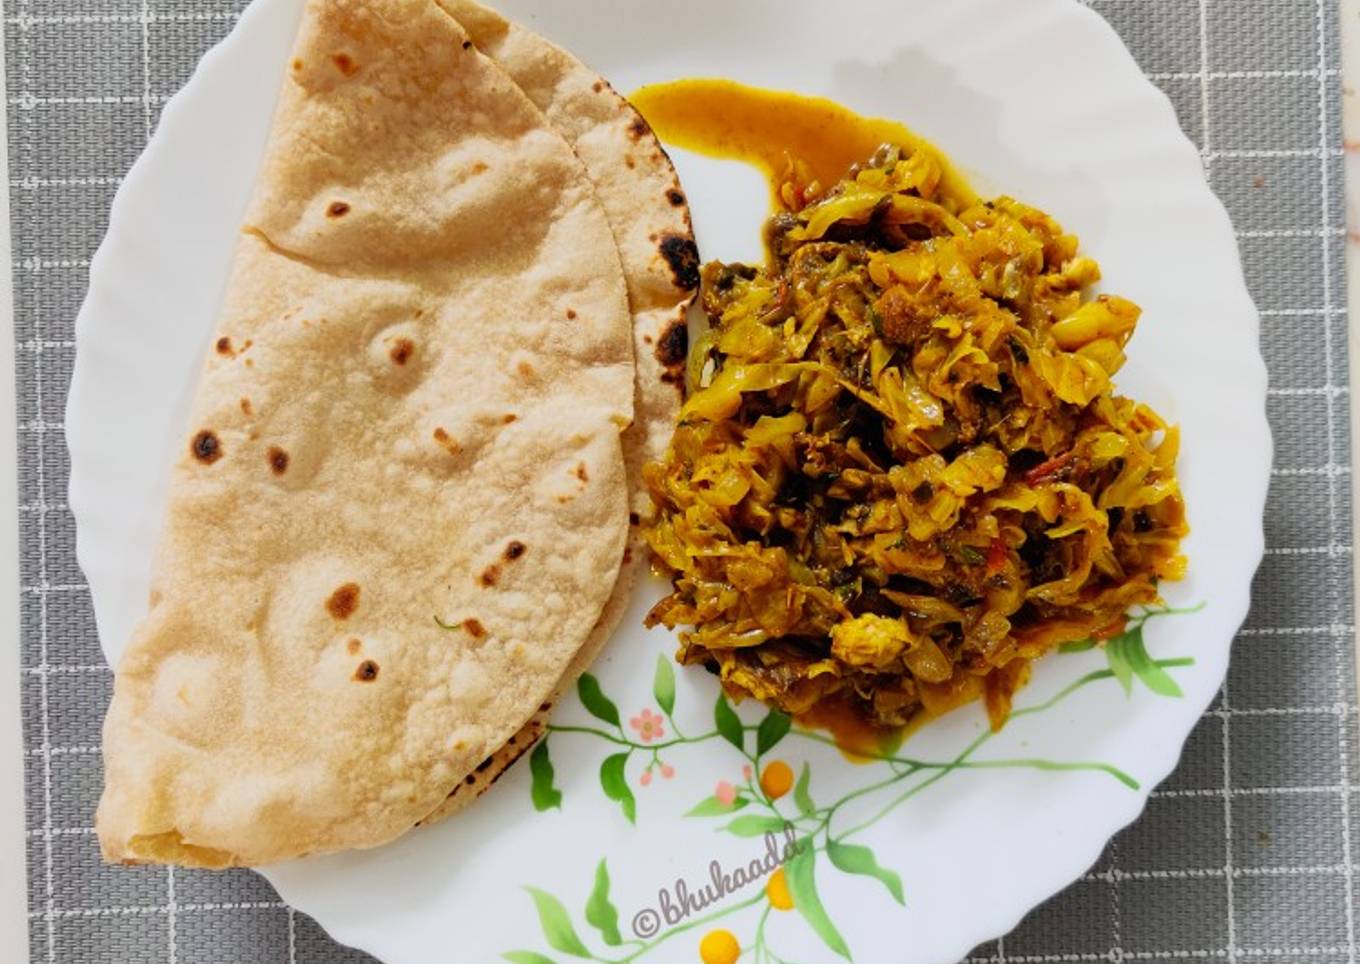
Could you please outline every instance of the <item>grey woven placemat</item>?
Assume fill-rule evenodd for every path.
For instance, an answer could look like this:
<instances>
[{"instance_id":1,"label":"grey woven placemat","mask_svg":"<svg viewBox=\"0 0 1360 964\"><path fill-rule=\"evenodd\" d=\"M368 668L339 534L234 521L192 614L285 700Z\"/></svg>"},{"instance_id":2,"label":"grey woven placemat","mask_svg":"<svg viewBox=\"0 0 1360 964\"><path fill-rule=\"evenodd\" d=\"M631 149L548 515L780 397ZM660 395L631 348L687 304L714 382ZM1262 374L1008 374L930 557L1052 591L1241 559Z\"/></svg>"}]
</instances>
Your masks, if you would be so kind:
<instances>
[{"instance_id":1,"label":"grey woven placemat","mask_svg":"<svg viewBox=\"0 0 1360 964\"><path fill-rule=\"evenodd\" d=\"M1253 612L1236 644L1228 686L1192 735L1177 773L1154 793L1142 820L1115 839L1089 875L1039 909L1005 940L975 950L970 962L1269 959L1355 964L1360 821L1351 578L1351 518L1338 30L1333 0L1094 0L1172 101L1235 221L1251 288L1262 313L1262 343L1273 383L1268 403L1278 454L1266 520L1268 554L1255 585ZM16 306L23 637L22 670L31 952L33 962L337 962L369 960L332 943L312 921L287 909L263 880L248 872L215 874L101 867L90 827L100 785L99 728L112 681L96 642L89 595L74 557L74 523L64 501L68 468L60 418L73 359L72 326L115 188L156 124L160 109L206 49L230 29L243 0L4 0ZM874 960L894 958L889 945Z\"/></svg>"}]
</instances>

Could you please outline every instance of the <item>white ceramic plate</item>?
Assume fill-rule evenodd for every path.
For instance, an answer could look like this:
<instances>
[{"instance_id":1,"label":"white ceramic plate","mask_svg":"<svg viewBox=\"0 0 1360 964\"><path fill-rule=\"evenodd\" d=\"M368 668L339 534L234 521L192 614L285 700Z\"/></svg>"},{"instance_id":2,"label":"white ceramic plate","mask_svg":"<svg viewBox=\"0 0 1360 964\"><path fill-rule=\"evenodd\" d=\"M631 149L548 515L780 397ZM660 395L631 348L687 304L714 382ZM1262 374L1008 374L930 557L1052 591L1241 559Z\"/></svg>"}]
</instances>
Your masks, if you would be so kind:
<instances>
[{"instance_id":1,"label":"white ceramic plate","mask_svg":"<svg viewBox=\"0 0 1360 964\"><path fill-rule=\"evenodd\" d=\"M284 897L341 939L396 964L492 959L513 949L560 959L695 961L704 934L725 928L754 959L834 959L838 947L862 961L949 962L1014 926L1026 911L1080 875L1173 767L1185 738L1224 677L1230 642L1247 610L1249 582L1263 550L1260 524L1271 456L1255 312L1243 285L1234 235L1168 105L1099 16L1069 0L885 0L792 7L781 0L610 0L588 4L509 0L506 12L581 55L622 89L683 76L718 76L831 97L863 112L901 119L946 149L986 192L1010 193L1054 213L1104 265L1108 285L1146 308L1119 388L1150 402L1183 427L1181 472L1192 521L1190 577L1167 592L1173 604L1205 608L1148 622L1144 638L1154 659L1194 662L1135 674L1127 695L1100 650L1046 659L1016 705L1032 708L989 739L979 709L962 710L914 735L899 752L916 762L854 766L809 735L794 731L760 756L810 773L807 792L771 800L743 777L758 736L745 730L743 752L715 732L715 681L701 670L678 671L673 713L651 730L669 701L652 676L674 641L639 624L658 587L647 587L594 672L622 716L617 727L568 700L554 722L597 732L555 731L548 741L561 806L538 813L531 799L531 766L520 763L469 813L375 851L302 861L264 871ZM72 460L70 499L105 652L115 660L143 610L171 447L214 319L238 220L252 181L301 0L257 0L165 111L159 132L120 190L77 328L78 351L66 422ZM754 171L676 151L705 258L755 257L766 193ZM701 892L715 862L728 873L766 854L759 830L775 810L811 833L830 812L831 855L824 830L812 833L819 851L788 870L799 909L770 911L762 877L679 919L676 881ZM701 801L735 792L746 803L730 815L684 816ZM745 705L740 718L754 728L761 708ZM599 900L600 866L609 876L608 900ZM610 906L624 944L611 946ZM1131 640L1118 650L1135 662L1141 651Z\"/></svg>"}]
</instances>

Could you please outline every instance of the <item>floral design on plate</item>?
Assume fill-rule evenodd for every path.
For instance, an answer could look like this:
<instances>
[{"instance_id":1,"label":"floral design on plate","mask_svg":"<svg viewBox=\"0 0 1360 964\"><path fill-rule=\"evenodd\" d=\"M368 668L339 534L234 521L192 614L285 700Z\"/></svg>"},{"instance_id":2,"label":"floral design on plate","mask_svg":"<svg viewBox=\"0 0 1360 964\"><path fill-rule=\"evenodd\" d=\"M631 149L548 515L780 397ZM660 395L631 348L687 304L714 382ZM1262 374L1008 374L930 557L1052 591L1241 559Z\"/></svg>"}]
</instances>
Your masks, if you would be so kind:
<instances>
[{"instance_id":1,"label":"floral design on plate","mask_svg":"<svg viewBox=\"0 0 1360 964\"><path fill-rule=\"evenodd\" d=\"M713 862L713 880L694 893L679 881L674 892L659 892L659 909L648 907L635 914L627 937L620 928L618 910L611 901L608 858L600 859L582 916L608 950L596 952L583 940L563 902L544 889L528 885L544 941L553 951L604 964L636 961L685 932L702 930L697 952L703 964L733 964L748 953L756 963L786 964L788 960L769 945L765 928L771 914L797 910L820 943L846 960L853 959L851 949L825 909L818 892L817 873L837 872L878 882L899 906L908 902L900 875L854 838L942 779L960 771L1012 768L1054 772L1096 771L1136 791L1140 781L1113 763L1036 757L977 758L998 731L987 729L951 759L929 760L904 755L890 743L864 767L868 780L834 800L817 803L810 763L798 759L798 742L835 743L827 734L795 726L788 715L771 709L758 724L744 724L720 690L713 709L713 730L693 735L683 733L675 720L675 674L667 654L658 654L651 695L661 713L646 705L627 721L633 737L623 727L618 709L589 672L578 681L578 694L587 712L608 726L549 725L549 735L589 737L611 745L599 769L600 787L631 824L637 821L637 800L626 776L635 754L642 766L636 783L650 787L654 770L669 780L676 770L661 754L704 744L729 745L734 775L717 783L685 816L715 822L715 830L738 837L764 839L765 855L727 872ZM1144 624L1151 618L1199 611L1164 607L1143 610L1127 620L1121 632L1104 641L1089 640L1060 647L1066 653L1102 648L1108 665L1083 675L1045 701L1013 710L1006 726L1022 725L1025 718L1046 712L1085 688L1114 681L1130 696L1136 682L1160 697L1179 698L1183 693L1170 671L1194 665L1193 657L1152 659L1144 643ZM546 736L531 753L531 797L537 811L561 806ZM848 803L873 799L873 815L845 826L835 821ZM729 928L716 925L759 907L750 936L743 941ZM553 958L537 951L513 949L502 956L515 964L554 964ZM763 880L764 884L739 900L727 900Z\"/></svg>"}]
</instances>

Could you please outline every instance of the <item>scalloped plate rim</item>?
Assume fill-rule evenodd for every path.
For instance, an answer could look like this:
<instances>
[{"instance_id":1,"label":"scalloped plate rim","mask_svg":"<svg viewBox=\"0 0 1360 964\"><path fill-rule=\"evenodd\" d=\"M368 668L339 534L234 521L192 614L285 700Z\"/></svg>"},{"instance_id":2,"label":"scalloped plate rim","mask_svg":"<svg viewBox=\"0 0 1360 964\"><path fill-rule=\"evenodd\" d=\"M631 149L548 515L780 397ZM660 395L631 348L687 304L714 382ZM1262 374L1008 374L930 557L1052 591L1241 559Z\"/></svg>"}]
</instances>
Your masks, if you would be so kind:
<instances>
[{"instance_id":1,"label":"scalloped plate rim","mask_svg":"<svg viewBox=\"0 0 1360 964\"><path fill-rule=\"evenodd\" d=\"M176 129L181 114L190 114L206 85L224 82L251 60L247 49L270 13L290 0L258 0L245 10L236 28L203 59L184 88L166 106L158 132L116 193L107 237L90 264L90 291L76 324L76 368L67 405L66 432L72 459L68 504L78 521L98 515L98 482L87 453L93 449L86 391L93 376L81 364L91 353L80 351L99 339L98 320L108 309L100 296L121 289L125 254L120 245L146 195L157 192L153 177L168 161L169 132ZM1266 371L1255 340L1260 322L1252 309L1251 351L1236 360L1237 395L1260 400L1250 410L1243 437L1255 439L1250 447L1257 470L1245 477L1234 497L1255 522L1242 535L1237 561L1242 575L1236 595L1216 598L1213 606L1236 628L1248 614L1250 580L1264 552L1264 532L1261 524L1272 456L1270 437L1264 414ZM1189 733L1188 728L1147 779L1133 806L1107 820L1107 831L1072 840L1065 859L1055 859L1047 872L1037 867L1024 892L1007 908L997 908L990 924L961 929L956 948L960 956L980 942L1008 932L1033 907L1072 881L1097 858L1110 837L1139 816L1146 804L1148 792L1174 769ZM1120 81L1131 90L1139 86L1140 108L1159 110L1174 123L1174 112L1166 96L1148 81L1126 53L1109 64L1109 69L1137 73ZM1226 672L1230 639L1197 651L1201 671L1214 679L1216 685L1192 705L1196 719L1207 707ZM336 919L322 922L335 934L377 954L385 950L359 923ZM103 572L108 548L91 543L88 526L78 529L77 556L86 572ZM1106 42L1124 46L1110 26L1097 13L1073 1L1048 4L1109 34ZM1200 213L1211 219L1214 244L1236 244L1231 225L1224 207L1209 194L1213 208ZM1176 128L1182 145L1180 165L1193 163L1200 186L1207 195L1197 151ZM1242 280L1231 296L1250 305ZM304 893L287 894L304 911L308 902ZM120 645L100 636L107 653ZM99 589L91 578L91 591L98 607ZM1224 312L1239 313L1240 304Z\"/></svg>"}]
</instances>

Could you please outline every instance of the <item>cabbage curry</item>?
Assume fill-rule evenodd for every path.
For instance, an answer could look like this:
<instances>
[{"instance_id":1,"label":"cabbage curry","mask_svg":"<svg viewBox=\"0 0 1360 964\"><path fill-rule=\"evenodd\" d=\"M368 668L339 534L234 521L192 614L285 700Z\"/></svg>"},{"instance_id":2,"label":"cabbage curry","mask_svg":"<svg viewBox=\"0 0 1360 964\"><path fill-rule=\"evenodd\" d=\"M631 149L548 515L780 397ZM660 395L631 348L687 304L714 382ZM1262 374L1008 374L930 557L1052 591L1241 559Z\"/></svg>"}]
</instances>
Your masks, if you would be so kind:
<instances>
[{"instance_id":1,"label":"cabbage curry","mask_svg":"<svg viewBox=\"0 0 1360 964\"><path fill-rule=\"evenodd\" d=\"M687 400L666 457L643 472L658 512L644 534L674 589L646 619L681 631L680 661L709 667L733 696L749 695L804 719L850 718L890 729L982 697L994 726L1001 726L1031 661L1063 643L1114 635L1130 606L1158 601L1158 581L1182 575L1185 511L1175 472L1179 434L1151 409L1112 390L1141 310L1123 297L1091 294L1101 271L1052 217L1009 197L980 202L928 143L900 136L834 179L825 149L787 155L779 168L748 143L745 153L772 173L777 210L767 225L765 265L709 263L702 271L702 305L710 325L689 353ZM682 112L653 93L639 104L665 140L668 125L699 139Z\"/></svg>"}]
</instances>

